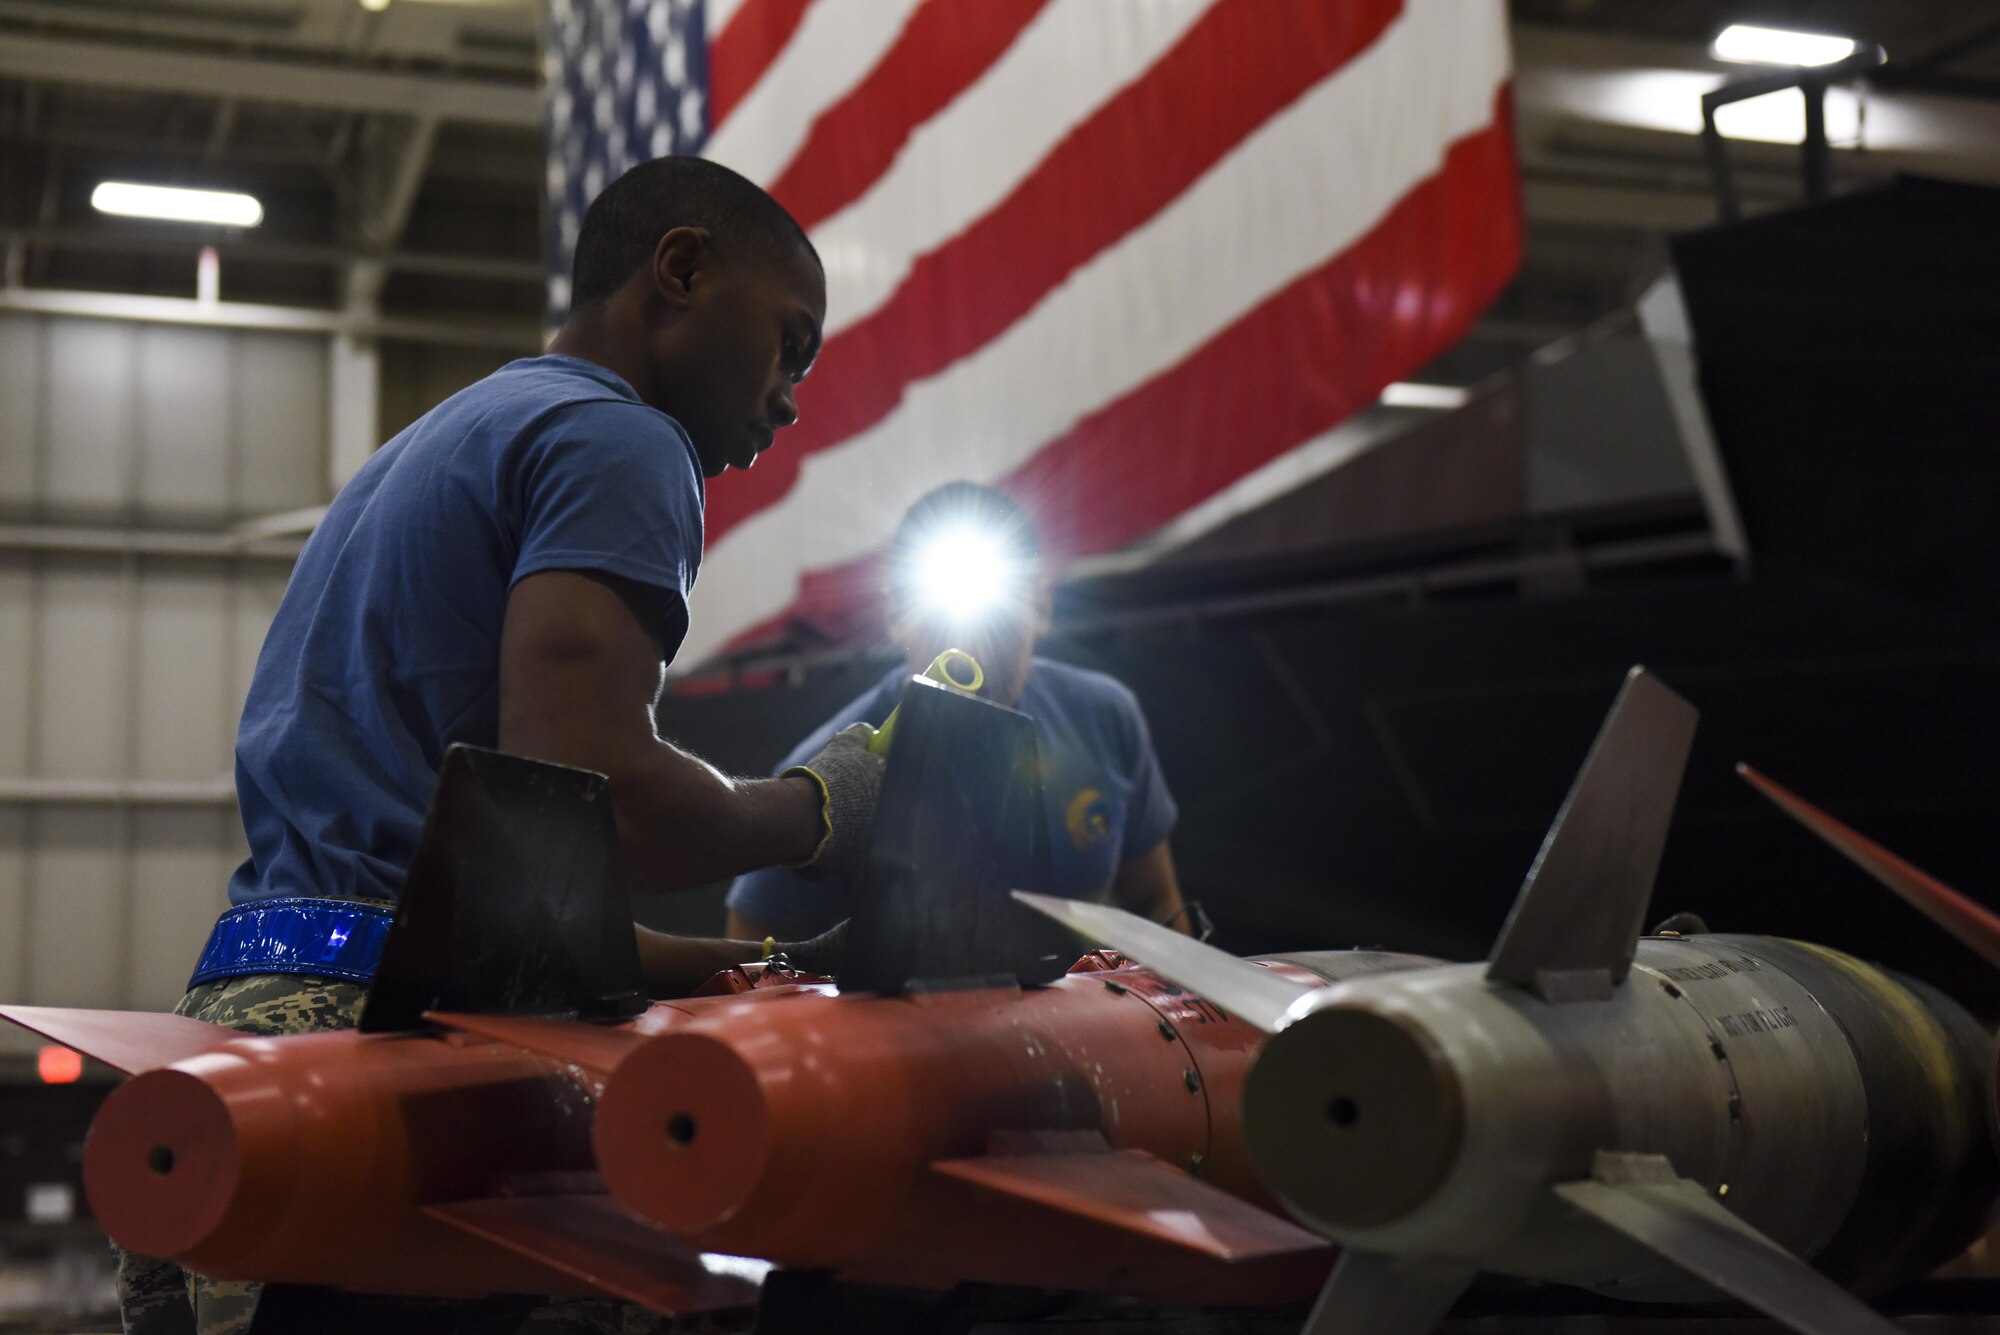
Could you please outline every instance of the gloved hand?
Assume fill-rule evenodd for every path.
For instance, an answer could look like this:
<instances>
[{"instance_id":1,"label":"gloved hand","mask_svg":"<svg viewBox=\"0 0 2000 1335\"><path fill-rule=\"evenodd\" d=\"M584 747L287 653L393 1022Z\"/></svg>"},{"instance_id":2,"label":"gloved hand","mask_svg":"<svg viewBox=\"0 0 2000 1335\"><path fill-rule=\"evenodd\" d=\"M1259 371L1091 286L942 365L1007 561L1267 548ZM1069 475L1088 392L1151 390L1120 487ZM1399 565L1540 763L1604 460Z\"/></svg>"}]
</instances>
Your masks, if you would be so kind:
<instances>
[{"instance_id":1,"label":"gloved hand","mask_svg":"<svg viewBox=\"0 0 2000 1335\"><path fill-rule=\"evenodd\" d=\"M809 879L851 884L861 873L869 844L885 762L867 748L874 730L859 722L840 731L812 759L784 771L786 777L797 775L811 779L821 791L822 838L812 856L792 869Z\"/></svg>"},{"instance_id":2,"label":"gloved hand","mask_svg":"<svg viewBox=\"0 0 2000 1335\"><path fill-rule=\"evenodd\" d=\"M843 920L832 928L816 937L804 941L775 944L771 959L782 961L796 972L836 978L844 968L847 920Z\"/></svg>"}]
</instances>

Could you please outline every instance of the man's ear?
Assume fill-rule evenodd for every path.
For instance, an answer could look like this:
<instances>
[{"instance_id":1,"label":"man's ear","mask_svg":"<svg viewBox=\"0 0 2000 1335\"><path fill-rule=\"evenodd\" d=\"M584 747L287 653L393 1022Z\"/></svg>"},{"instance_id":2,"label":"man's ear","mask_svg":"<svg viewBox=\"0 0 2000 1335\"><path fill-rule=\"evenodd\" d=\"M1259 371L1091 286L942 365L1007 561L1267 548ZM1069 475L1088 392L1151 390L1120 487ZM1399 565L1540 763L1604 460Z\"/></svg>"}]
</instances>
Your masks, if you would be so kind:
<instances>
[{"instance_id":1,"label":"man's ear","mask_svg":"<svg viewBox=\"0 0 2000 1335\"><path fill-rule=\"evenodd\" d=\"M653 254L651 272L655 292L671 305L682 306L690 301L698 277L711 265L713 257L706 228L676 227L665 233L657 243Z\"/></svg>"}]
</instances>

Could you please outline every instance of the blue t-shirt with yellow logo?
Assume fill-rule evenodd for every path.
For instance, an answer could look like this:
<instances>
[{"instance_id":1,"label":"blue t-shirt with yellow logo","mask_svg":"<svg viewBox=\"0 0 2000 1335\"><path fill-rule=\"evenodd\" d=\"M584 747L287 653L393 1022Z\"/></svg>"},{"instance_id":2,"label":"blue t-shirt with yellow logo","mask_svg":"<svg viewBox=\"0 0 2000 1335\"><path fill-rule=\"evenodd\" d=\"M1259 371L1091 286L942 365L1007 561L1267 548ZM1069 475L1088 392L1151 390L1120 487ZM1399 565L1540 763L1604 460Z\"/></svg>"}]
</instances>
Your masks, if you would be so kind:
<instances>
[{"instance_id":1,"label":"blue t-shirt with yellow logo","mask_svg":"<svg viewBox=\"0 0 2000 1335\"><path fill-rule=\"evenodd\" d=\"M1045 768L1044 795L1052 870L1051 894L1100 902L1107 898L1122 863L1151 851L1170 835L1178 810L1163 778L1139 703L1127 687L1101 673L1036 657L1017 709L1033 718ZM830 928L851 912L846 891L807 882L784 868L767 868L737 878L727 897L728 907L783 939L802 939ZM808 760L841 728L862 720L878 727L899 700L910 673L899 664L877 686L843 708L791 752L779 769Z\"/></svg>"}]
</instances>

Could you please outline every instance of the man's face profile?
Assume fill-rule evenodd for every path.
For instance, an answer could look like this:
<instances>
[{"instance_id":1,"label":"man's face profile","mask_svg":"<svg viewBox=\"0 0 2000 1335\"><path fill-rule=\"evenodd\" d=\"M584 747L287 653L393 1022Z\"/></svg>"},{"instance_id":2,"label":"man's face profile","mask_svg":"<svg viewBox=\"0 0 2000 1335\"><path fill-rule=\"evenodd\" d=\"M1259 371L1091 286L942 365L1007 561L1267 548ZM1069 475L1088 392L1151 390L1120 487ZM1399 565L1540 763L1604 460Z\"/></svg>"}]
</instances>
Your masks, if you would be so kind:
<instances>
[{"instance_id":1,"label":"man's face profile","mask_svg":"<svg viewBox=\"0 0 2000 1335\"><path fill-rule=\"evenodd\" d=\"M709 247L692 270L678 277L685 285L682 314L656 348L657 380L665 403L693 441L704 475L713 479L729 467L746 469L798 415L795 391L819 352L825 305L824 278L814 257L801 245L782 257L768 257L745 246L722 254Z\"/></svg>"}]
</instances>

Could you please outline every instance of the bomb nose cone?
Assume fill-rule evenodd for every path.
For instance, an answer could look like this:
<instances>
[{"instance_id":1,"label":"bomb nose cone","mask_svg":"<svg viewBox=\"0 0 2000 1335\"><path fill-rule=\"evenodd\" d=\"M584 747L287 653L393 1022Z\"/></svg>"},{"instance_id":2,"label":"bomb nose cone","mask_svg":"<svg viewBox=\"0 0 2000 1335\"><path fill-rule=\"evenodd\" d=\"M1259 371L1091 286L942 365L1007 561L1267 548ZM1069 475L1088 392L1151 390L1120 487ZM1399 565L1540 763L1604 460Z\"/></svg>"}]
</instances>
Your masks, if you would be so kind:
<instances>
[{"instance_id":1,"label":"bomb nose cone","mask_svg":"<svg viewBox=\"0 0 2000 1335\"><path fill-rule=\"evenodd\" d=\"M620 1062L600 1098L594 1133L597 1159L609 1190L625 1205L679 1238L706 1233L730 1221L751 1199L766 1176L770 1147L768 1099L750 1065L730 1045L705 1034L666 1034L655 1039Z\"/></svg>"},{"instance_id":2,"label":"bomb nose cone","mask_svg":"<svg viewBox=\"0 0 2000 1335\"><path fill-rule=\"evenodd\" d=\"M1369 1010L1333 1007L1308 1015L1272 1036L1248 1076L1244 1094L1245 1132L1250 1155L1263 1176L1298 1214L1330 1233L1389 1224L1421 1206L1441 1184L1457 1158L1463 1136L1463 1103L1458 1079L1440 1051L1420 1029L1401 1018Z\"/></svg>"},{"instance_id":3,"label":"bomb nose cone","mask_svg":"<svg viewBox=\"0 0 2000 1335\"><path fill-rule=\"evenodd\" d=\"M107 1233L125 1249L176 1259L196 1251L228 1222L240 1220L262 1202L241 1200L246 1179L238 1112L213 1085L193 1074L168 1067L138 1075L110 1093L91 1128L84 1157L84 1180L92 1209ZM250 1108L252 1118L287 1117L284 1108Z\"/></svg>"}]
</instances>

